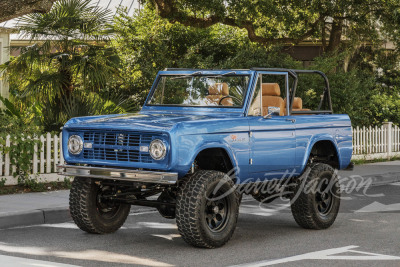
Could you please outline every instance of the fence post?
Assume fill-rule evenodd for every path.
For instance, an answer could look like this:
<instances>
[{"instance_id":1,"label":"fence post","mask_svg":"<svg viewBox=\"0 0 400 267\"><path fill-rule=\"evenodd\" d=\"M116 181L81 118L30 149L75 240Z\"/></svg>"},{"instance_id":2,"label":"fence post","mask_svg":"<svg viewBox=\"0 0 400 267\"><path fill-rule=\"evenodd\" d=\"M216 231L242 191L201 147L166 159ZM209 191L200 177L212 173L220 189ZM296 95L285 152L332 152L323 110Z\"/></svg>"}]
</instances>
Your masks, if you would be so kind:
<instances>
[{"instance_id":1,"label":"fence post","mask_svg":"<svg viewBox=\"0 0 400 267\"><path fill-rule=\"evenodd\" d=\"M33 162L33 166L32 171L35 176L38 172L38 144L36 143L35 142L34 147ZM35 141L38 140L37 136L34 136L33 138Z\"/></svg>"},{"instance_id":2,"label":"fence post","mask_svg":"<svg viewBox=\"0 0 400 267\"><path fill-rule=\"evenodd\" d=\"M58 145L59 143L58 136L56 135L55 134L53 138L54 142L54 163L53 161L54 167L54 172L58 172L57 166L59 163L59 159L58 161L59 155Z\"/></svg>"},{"instance_id":3,"label":"fence post","mask_svg":"<svg viewBox=\"0 0 400 267\"><path fill-rule=\"evenodd\" d=\"M390 159L392 154L392 142L393 144L392 135L392 122L385 122L384 121L383 126L386 130L387 142L386 144L387 148L387 158Z\"/></svg>"},{"instance_id":4,"label":"fence post","mask_svg":"<svg viewBox=\"0 0 400 267\"><path fill-rule=\"evenodd\" d=\"M41 135L40 138L40 165L39 163L40 167L40 174L45 173L44 163L45 159L45 151L44 153L45 145L45 139L43 135Z\"/></svg>"},{"instance_id":5,"label":"fence post","mask_svg":"<svg viewBox=\"0 0 400 267\"><path fill-rule=\"evenodd\" d=\"M51 173L51 164L52 166L51 157L51 134L48 132L46 135L46 173Z\"/></svg>"}]
</instances>

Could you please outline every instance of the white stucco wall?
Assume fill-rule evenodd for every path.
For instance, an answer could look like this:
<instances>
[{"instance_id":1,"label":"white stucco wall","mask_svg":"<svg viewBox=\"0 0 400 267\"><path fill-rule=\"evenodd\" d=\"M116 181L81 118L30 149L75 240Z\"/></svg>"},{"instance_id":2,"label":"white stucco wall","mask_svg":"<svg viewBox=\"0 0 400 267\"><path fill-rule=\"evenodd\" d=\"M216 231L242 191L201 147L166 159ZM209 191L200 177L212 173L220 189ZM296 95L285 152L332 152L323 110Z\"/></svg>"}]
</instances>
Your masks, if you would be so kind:
<instances>
[{"instance_id":1,"label":"white stucco wall","mask_svg":"<svg viewBox=\"0 0 400 267\"><path fill-rule=\"evenodd\" d=\"M2 64L6 62L10 59L10 52L9 48L10 44L10 37L9 30L4 30L0 27L0 64ZM8 98L9 94L9 88L8 84L5 80L0 78L0 95L6 98ZM2 104L0 101L0 106L1 108Z\"/></svg>"}]
</instances>

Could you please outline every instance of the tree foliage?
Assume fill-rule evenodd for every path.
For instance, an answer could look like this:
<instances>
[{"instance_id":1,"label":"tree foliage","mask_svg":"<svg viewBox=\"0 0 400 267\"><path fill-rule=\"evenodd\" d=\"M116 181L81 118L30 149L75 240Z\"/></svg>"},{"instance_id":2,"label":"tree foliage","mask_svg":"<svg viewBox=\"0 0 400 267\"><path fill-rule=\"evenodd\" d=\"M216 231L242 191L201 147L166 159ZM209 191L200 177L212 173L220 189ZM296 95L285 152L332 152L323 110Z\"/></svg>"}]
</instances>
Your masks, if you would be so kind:
<instances>
[{"instance_id":1,"label":"tree foliage","mask_svg":"<svg viewBox=\"0 0 400 267\"><path fill-rule=\"evenodd\" d=\"M171 22L179 22L186 26L205 28L217 24L222 24L246 30L249 39L265 46L276 44L296 44L307 39L322 42L325 51L330 52L337 50L344 40L358 43L367 41L373 43L384 40L382 34L389 30L394 36L398 33L394 30L399 21L400 3L396 0L336 0L332 1L314 0L306 0L302 1L294 0L249 0L239 1L207 0L203 1L191 0L149 0L149 2L160 16L167 19Z\"/></svg>"}]
</instances>

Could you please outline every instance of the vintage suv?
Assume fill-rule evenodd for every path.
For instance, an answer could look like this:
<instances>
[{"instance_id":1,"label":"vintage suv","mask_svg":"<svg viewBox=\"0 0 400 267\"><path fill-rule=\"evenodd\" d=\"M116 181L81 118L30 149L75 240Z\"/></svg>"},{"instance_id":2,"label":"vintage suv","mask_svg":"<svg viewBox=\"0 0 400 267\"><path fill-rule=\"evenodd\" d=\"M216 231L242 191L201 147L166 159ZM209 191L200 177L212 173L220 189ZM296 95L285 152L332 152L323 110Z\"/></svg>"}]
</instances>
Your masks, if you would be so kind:
<instances>
[{"instance_id":1,"label":"vintage suv","mask_svg":"<svg viewBox=\"0 0 400 267\"><path fill-rule=\"evenodd\" d=\"M268 202L282 194L290 199L291 209L296 222L302 227L312 229L324 229L332 225L338 213L340 202L340 192L335 169L344 169L351 166L352 146L351 122L348 116L333 114L328 79L321 71L252 68L245 70L233 70L167 69L159 72L141 111L136 114L112 115L73 118L63 126L63 153L66 164L59 166L61 175L75 176L70 193L70 213L78 227L86 232L101 234L113 232L121 227L129 214L131 205L156 207L163 218L176 218L179 233L186 242L197 247L215 248L223 245L231 238L236 226L242 193L240 185L245 185L244 193L252 195L256 200ZM255 185L268 184L277 180L289 182L275 184L266 191ZM301 87L299 77L311 77L303 74L316 74ZM320 78L322 87L315 85Z\"/></svg>"}]
</instances>

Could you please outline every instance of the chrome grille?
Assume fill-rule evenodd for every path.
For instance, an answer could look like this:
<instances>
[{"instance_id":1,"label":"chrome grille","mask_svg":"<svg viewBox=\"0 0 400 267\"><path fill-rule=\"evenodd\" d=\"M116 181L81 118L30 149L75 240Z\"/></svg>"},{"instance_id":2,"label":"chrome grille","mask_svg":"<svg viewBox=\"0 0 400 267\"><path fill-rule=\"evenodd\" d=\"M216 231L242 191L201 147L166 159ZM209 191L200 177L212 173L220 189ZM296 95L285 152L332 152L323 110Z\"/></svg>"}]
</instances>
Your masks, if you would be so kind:
<instances>
[{"instance_id":1,"label":"chrome grille","mask_svg":"<svg viewBox=\"0 0 400 267\"><path fill-rule=\"evenodd\" d=\"M97 160L133 162L152 163L154 162L149 153L140 151L140 146L148 146L153 139L161 138L161 134L153 133L124 132L112 131L91 131L89 132L84 132L83 135L84 143L92 143L92 148L84 148L83 153L83 158Z\"/></svg>"}]
</instances>

